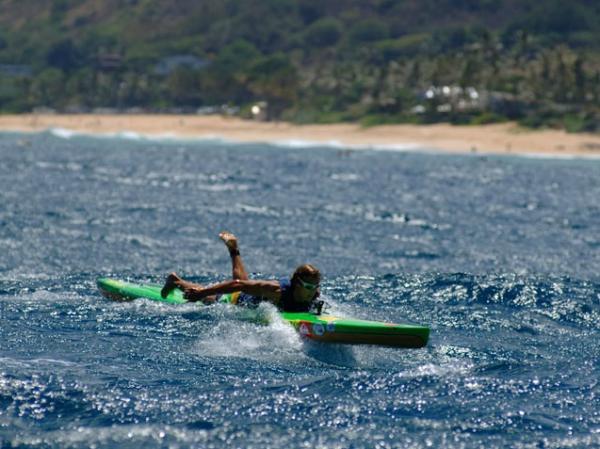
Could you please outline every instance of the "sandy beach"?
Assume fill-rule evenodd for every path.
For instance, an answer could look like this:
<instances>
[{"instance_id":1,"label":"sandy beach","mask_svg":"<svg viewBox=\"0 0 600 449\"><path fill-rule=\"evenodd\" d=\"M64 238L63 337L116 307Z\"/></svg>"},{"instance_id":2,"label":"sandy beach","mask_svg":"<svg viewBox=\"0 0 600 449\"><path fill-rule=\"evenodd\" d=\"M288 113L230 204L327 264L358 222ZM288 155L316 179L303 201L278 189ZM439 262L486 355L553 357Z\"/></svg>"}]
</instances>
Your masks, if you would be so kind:
<instances>
[{"instance_id":1,"label":"sandy beach","mask_svg":"<svg viewBox=\"0 0 600 449\"><path fill-rule=\"evenodd\" d=\"M473 126L455 126L447 124L423 125L389 125L366 128L352 124L312 125L293 125L288 123L258 122L219 116L167 115L51 115L26 114L22 115L0 115L0 131L39 132L54 128L66 129L80 133L105 134L132 132L148 136L167 136L189 138L221 138L234 141L257 142L288 142L292 141L336 143L351 146L398 147L411 146L444 151L470 153L475 152L509 154L542 154L572 156L600 156L600 135L590 134L572 134L556 130L526 130L513 123Z\"/></svg>"}]
</instances>

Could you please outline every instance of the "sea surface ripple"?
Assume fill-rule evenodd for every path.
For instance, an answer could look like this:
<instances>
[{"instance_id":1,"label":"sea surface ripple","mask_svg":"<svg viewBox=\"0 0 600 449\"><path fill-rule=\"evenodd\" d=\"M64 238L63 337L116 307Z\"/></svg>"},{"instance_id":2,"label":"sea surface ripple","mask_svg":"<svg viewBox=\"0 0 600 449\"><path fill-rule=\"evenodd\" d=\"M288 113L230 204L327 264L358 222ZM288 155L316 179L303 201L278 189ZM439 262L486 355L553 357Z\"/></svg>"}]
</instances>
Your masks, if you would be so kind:
<instances>
[{"instance_id":1,"label":"sea surface ripple","mask_svg":"<svg viewBox=\"0 0 600 449\"><path fill-rule=\"evenodd\" d=\"M264 144L89 137L50 133L0 135L0 448L522 448L598 448L600 444L600 161L336 149L320 147L285 148ZM291 273L298 263L312 262L324 272L323 294L330 312L362 318L431 325L430 345L418 350L327 345L304 342L266 303L254 312L227 306L169 305L143 300L121 303L101 298L94 283L101 276L158 282L172 269L200 284L223 280L230 274L228 255L216 234L226 228L239 236L243 258L254 277L274 278ZM272 324L259 325L251 314L265 314Z\"/></svg>"}]
</instances>

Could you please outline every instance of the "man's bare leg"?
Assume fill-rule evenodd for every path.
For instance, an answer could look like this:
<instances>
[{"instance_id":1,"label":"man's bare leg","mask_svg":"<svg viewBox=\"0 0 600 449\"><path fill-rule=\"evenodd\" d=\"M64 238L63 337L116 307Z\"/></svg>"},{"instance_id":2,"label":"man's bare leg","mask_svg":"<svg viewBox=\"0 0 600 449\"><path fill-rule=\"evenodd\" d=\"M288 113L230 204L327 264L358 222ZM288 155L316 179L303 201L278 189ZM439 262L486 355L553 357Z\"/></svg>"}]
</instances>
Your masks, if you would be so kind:
<instances>
[{"instance_id":1,"label":"man's bare leg","mask_svg":"<svg viewBox=\"0 0 600 449\"><path fill-rule=\"evenodd\" d=\"M179 277L176 273L172 272L167 277L164 285L161 291L161 297L166 298L170 292L176 288L183 290L190 288L201 288L201 285L186 281Z\"/></svg>"},{"instance_id":2,"label":"man's bare leg","mask_svg":"<svg viewBox=\"0 0 600 449\"><path fill-rule=\"evenodd\" d=\"M234 234L224 231L218 235L227 247L231 258L232 268L232 279L248 280L249 278L241 258L238 246L237 239ZM176 288L183 290L190 288L202 288L201 284L196 284L182 279L175 272L168 274L161 292L161 297L166 298L170 292ZM208 302L214 302L216 298L212 297L207 298Z\"/></svg>"},{"instance_id":3,"label":"man's bare leg","mask_svg":"<svg viewBox=\"0 0 600 449\"><path fill-rule=\"evenodd\" d=\"M227 247L231 258L232 268L232 279L248 280L249 278L241 258L238 246L237 238L233 234L229 232L223 231L218 235Z\"/></svg>"}]
</instances>

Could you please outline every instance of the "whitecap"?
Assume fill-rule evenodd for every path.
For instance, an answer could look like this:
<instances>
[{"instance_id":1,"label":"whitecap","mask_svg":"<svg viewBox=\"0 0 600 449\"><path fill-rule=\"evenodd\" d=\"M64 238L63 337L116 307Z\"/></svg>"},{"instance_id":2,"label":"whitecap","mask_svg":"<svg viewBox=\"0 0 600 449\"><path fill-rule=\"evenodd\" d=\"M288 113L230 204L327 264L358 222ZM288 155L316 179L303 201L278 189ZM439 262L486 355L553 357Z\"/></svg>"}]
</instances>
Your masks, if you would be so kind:
<instances>
[{"instance_id":1,"label":"whitecap","mask_svg":"<svg viewBox=\"0 0 600 449\"><path fill-rule=\"evenodd\" d=\"M212 308L215 312L221 315L214 326L201 339L196 345L196 349L202 356L246 358L258 360L286 359L291 357L295 360L302 349L302 341L297 332L286 322L280 317L274 306L264 303L255 310L226 306ZM261 322L268 322L268 325L261 325Z\"/></svg>"},{"instance_id":2,"label":"whitecap","mask_svg":"<svg viewBox=\"0 0 600 449\"><path fill-rule=\"evenodd\" d=\"M401 142L385 144L369 143L352 144L336 140L306 140L300 139L270 140L234 139L214 134L207 134L200 136L186 136L173 133L145 134L129 130L109 133L97 133L76 131L65 128L55 127L40 132L48 132L56 137L67 139L79 136L83 136L95 138L107 138L140 141L171 142L210 143L218 145L238 146L242 147L253 144L261 144L276 148L298 149L327 148L338 150L360 150L431 153L483 158L488 157L517 157L537 159L553 159L566 160L577 159L596 160L600 159L600 154L563 154L539 152L523 152L506 154L502 152L486 151L473 153L466 149L462 151L450 150L412 142Z\"/></svg>"},{"instance_id":3,"label":"whitecap","mask_svg":"<svg viewBox=\"0 0 600 449\"><path fill-rule=\"evenodd\" d=\"M57 137L65 139L70 139L75 136L80 135L77 132L69 129L63 128L51 128L47 131L54 136Z\"/></svg>"}]
</instances>

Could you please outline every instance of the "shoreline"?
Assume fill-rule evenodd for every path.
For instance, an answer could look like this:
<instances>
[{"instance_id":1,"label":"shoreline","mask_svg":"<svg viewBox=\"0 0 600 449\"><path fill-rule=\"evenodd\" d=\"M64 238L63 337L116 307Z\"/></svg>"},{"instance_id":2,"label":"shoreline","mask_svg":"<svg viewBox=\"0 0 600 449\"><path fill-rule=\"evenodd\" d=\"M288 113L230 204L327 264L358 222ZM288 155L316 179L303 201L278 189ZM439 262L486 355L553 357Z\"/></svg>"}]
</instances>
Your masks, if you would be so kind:
<instances>
[{"instance_id":1,"label":"shoreline","mask_svg":"<svg viewBox=\"0 0 600 449\"><path fill-rule=\"evenodd\" d=\"M581 157L600 157L600 135L590 134L572 134L556 130L528 130L511 123L470 126L458 126L447 124L419 125L383 125L366 128L356 124L296 125L284 122L258 122L231 117L217 116L171 115L102 115L94 114L60 115L23 114L19 115L0 115L0 132L17 132L34 133L58 128L77 133L95 135L112 135L122 133L134 133L151 138L155 137L217 139L240 142L298 142L299 146L324 144L342 147L369 147L412 150L425 149L451 153L471 153Z\"/></svg>"}]
</instances>

